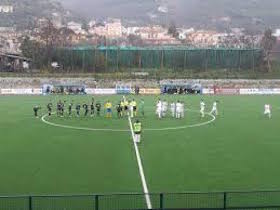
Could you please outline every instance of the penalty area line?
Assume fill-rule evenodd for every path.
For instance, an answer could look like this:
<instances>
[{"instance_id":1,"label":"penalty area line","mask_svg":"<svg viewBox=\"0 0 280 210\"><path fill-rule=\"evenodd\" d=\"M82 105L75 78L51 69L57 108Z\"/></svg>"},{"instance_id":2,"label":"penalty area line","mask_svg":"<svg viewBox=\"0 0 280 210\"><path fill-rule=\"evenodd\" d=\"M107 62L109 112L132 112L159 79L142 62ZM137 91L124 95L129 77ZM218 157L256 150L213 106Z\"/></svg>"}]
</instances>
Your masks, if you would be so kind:
<instances>
[{"instance_id":1,"label":"penalty area line","mask_svg":"<svg viewBox=\"0 0 280 210\"><path fill-rule=\"evenodd\" d=\"M138 146L135 140L135 137L133 129L132 122L130 117L129 115L128 119L131 133L133 141L135 151L138 165L139 171L139 172L141 179L143 189L145 196L146 204L148 209L152 209L151 199L150 198L149 191L147 185L147 183L145 177L144 171L140 154Z\"/></svg>"}]
</instances>

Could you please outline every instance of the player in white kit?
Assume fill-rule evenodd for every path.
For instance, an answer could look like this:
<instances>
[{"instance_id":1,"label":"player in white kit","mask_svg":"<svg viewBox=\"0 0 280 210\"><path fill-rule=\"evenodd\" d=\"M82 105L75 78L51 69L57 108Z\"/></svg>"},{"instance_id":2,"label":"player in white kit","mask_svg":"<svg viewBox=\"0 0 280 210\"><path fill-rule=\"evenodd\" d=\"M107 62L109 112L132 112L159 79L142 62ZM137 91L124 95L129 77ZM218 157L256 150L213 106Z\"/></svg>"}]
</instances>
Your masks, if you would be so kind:
<instances>
[{"instance_id":1,"label":"player in white kit","mask_svg":"<svg viewBox=\"0 0 280 210\"><path fill-rule=\"evenodd\" d=\"M217 102L216 100L213 104L212 110L211 110L210 114L214 114L216 117L218 115Z\"/></svg>"},{"instance_id":2,"label":"player in white kit","mask_svg":"<svg viewBox=\"0 0 280 210\"><path fill-rule=\"evenodd\" d=\"M272 115L271 112L271 106L269 104L265 104L264 109L264 115L268 116L270 119Z\"/></svg>"},{"instance_id":3,"label":"player in white kit","mask_svg":"<svg viewBox=\"0 0 280 210\"><path fill-rule=\"evenodd\" d=\"M185 109L184 104L185 103L181 102L181 118L184 118L185 116Z\"/></svg>"},{"instance_id":4,"label":"player in white kit","mask_svg":"<svg viewBox=\"0 0 280 210\"><path fill-rule=\"evenodd\" d=\"M176 118L178 119L184 117L182 116L183 108L183 104L179 101L177 101L176 106Z\"/></svg>"},{"instance_id":5,"label":"player in white kit","mask_svg":"<svg viewBox=\"0 0 280 210\"><path fill-rule=\"evenodd\" d=\"M176 116L176 106L175 102L172 102L170 105L170 110L173 118L177 117Z\"/></svg>"},{"instance_id":6,"label":"player in white kit","mask_svg":"<svg viewBox=\"0 0 280 210\"><path fill-rule=\"evenodd\" d=\"M160 99L157 103L156 108L156 113L159 119L163 118L162 117L162 103Z\"/></svg>"},{"instance_id":7,"label":"player in white kit","mask_svg":"<svg viewBox=\"0 0 280 210\"><path fill-rule=\"evenodd\" d=\"M205 116L205 104L203 100L201 100L200 105L200 113L202 118L206 117Z\"/></svg>"},{"instance_id":8,"label":"player in white kit","mask_svg":"<svg viewBox=\"0 0 280 210\"><path fill-rule=\"evenodd\" d=\"M168 109L168 102L165 100L163 100L162 105L162 117L166 117Z\"/></svg>"}]
</instances>

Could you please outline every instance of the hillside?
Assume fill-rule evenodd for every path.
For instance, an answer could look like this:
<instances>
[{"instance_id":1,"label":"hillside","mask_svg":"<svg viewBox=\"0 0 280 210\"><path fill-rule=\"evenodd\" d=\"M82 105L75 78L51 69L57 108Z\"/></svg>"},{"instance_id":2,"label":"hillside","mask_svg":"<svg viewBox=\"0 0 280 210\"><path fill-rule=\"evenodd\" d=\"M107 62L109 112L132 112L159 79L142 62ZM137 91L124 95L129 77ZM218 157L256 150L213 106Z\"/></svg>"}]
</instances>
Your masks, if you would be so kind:
<instances>
[{"instance_id":1,"label":"hillside","mask_svg":"<svg viewBox=\"0 0 280 210\"><path fill-rule=\"evenodd\" d=\"M276 27L280 25L280 12L280 0L245 0L193 0L111 0L61 0L62 3L68 8L74 9L81 14L91 18L96 18L112 16L125 19L129 22L135 22L139 23L144 22L153 22L165 24L173 20L179 25L202 27L223 27L225 28L230 26L235 27L252 27L252 25L260 28L264 28L268 26Z\"/></svg>"},{"instance_id":2,"label":"hillside","mask_svg":"<svg viewBox=\"0 0 280 210\"><path fill-rule=\"evenodd\" d=\"M36 18L46 17L51 18L53 13L56 13L64 21L68 19L75 19L75 16L70 12L64 9L60 2L52 0L0 0L0 5L12 5L14 9L14 13L0 13L0 26L16 26L20 28L32 27Z\"/></svg>"}]
</instances>

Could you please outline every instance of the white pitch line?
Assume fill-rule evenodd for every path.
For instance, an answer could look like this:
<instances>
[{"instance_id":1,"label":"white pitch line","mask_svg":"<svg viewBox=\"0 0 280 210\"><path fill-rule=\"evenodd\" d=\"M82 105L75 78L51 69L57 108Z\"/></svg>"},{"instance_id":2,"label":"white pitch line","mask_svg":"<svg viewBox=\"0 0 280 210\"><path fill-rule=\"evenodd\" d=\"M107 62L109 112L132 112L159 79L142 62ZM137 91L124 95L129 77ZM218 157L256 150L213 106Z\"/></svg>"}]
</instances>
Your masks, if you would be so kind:
<instances>
[{"instance_id":1,"label":"white pitch line","mask_svg":"<svg viewBox=\"0 0 280 210\"><path fill-rule=\"evenodd\" d=\"M46 115L42 116L41 120L45 123L52 126L57 127L65 128L70 129L80 130L91 131L103 131L120 132L128 132L129 130L113 129L98 129L85 127L81 127L65 125L58 124L50 122L45 119L48 115L47 113Z\"/></svg>"},{"instance_id":2,"label":"white pitch line","mask_svg":"<svg viewBox=\"0 0 280 210\"><path fill-rule=\"evenodd\" d=\"M130 130L122 129L101 129L84 127L72 126L54 123L52 122L50 122L45 119L48 115L47 113L45 116L44 114L41 118L42 121L47 124L55 127L59 127L69 129L79 130L92 131L101 131L118 132L127 132ZM173 127L159 128L147 128L143 131L163 131L176 130L180 130L190 128L200 127L203 126L210 124L216 120L216 117L210 113L204 113L209 116L213 118L212 119L208 121L200 123L190 125ZM190 110L188 108L188 111L193 112L198 112L200 111Z\"/></svg>"},{"instance_id":3,"label":"white pitch line","mask_svg":"<svg viewBox=\"0 0 280 210\"><path fill-rule=\"evenodd\" d=\"M132 137L135 151L137 159L138 166L141 179L142 183L142 185L145 196L147 207L148 209L152 209L151 199L150 198L149 191L147 186L147 182L146 181L143 167L142 163L138 146L135 140L135 136L134 133L130 116L128 117L131 133Z\"/></svg>"},{"instance_id":4,"label":"white pitch line","mask_svg":"<svg viewBox=\"0 0 280 210\"><path fill-rule=\"evenodd\" d=\"M153 128L149 129L149 128L145 129L145 131L161 131L176 130L180 130L188 128L200 127L206 125L210 124L216 120L216 116L210 113L204 113L207 115L211 117L212 117L212 119L208 121L204 122L191 125L182 126L174 127L161 128L157 129L151 129ZM191 111L194 112L198 112L196 111Z\"/></svg>"}]
</instances>

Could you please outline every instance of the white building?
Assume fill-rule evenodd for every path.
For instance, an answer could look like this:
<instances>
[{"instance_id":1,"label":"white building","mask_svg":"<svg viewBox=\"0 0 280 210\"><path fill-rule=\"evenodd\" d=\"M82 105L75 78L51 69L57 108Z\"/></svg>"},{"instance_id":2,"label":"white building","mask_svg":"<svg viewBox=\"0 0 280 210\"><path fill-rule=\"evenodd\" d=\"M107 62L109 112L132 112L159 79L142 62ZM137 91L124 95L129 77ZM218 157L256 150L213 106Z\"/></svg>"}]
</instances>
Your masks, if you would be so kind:
<instances>
[{"instance_id":1,"label":"white building","mask_svg":"<svg viewBox=\"0 0 280 210\"><path fill-rule=\"evenodd\" d=\"M67 28L71 29L72 30L77 34L83 34L84 32L83 28L82 30L82 25L81 23L73 22L74 21L70 22L67 24Z\"/></svg>"},{"instance_id":2,"label":"white building","mask_svg":"<svg viewBox=\"0 0 280 210\"><path fill-rule=\"evenodd\" d=\"M130 35L136 35L136 34L139 29L139 27L128 27L124 30L123 31L127 36Z\"/></svg>"},{"instance_id":3,"label":"white building","mask_svg":"<svg viewBox=\"0 0 280 210\"><path fill-rule=\"evenodd\" d=\"M179 39L182 40L186 39L188 34L194 33L195 32L194 28L184 29L186 28L180 28L178 29L179 35Z\"/></svg>"},{"instance_id":4,"label":"white building","mask_svg":"<svg viewBox=\"0 0 280 210\"><path fill-rule=\"evenodd\" d=\"M52 13L52 21L53 25L57 28L61 28L63 26L62 22L62 18L61 15L60 15L57 13Z\"/></svg>"},{"instance_id":5,"label":"white building","mask_svg":"<svg viewBox=\"0 0 280 210\"><path fill-rule=\"evenodd\" d=\"M121 20L117 19L110 19L109 21L104 24L95 24L94 26L90 27L89 32L90 34L94 34L100 36L105 36L110 39L110 38L112 39L117 38L121 38L123 34L123 29L122 25Z\"/></svg>"},{"instance_id":6,"label":"white building","mask_svg":"<svg viewBox=\"0 0 280 210\"><path fill-rule=\"evenodd\" d=\"M0 5L0 13L13 13L14 11L14 10L13 6L9 5Z\"/></svg>"},{"instance_id":7,"label":"white building","mask_svg":"<svg viewBox=\"0 0 280 210\"><path fill-rule=\"evenodd\" d=\"M168 34L168 29L164 28L160 26L149 26L147 27L137 27L139 28L135 30L135 33L132 29L133 34L134 34L141 37L142 40L147 43L154 44L179 44L178 40L175 38L171 36L173 35Z\"/></svg>"},{"instance_id":8,"label":"white building","mask_svg":"<svg viewBox=\"0 0 280 210\"><path fill-rule=\"evenodd\" d=\"M88 24L89 28L91 28L95 26L96 25L96 21L95 20L91 20Z\"/></svg>"},{"instance_id":9,"label":"white building","mask_svg":"<svg viewBox=\"0 0 280 210\"><path fill-rule=\"evenodd\" d=\"M272 35L279 38L280 38L280 29L276 29L274 34Z\"/></svg>"},{"instance_id":10,"label":"white building","mask_svg":"<svg viewBox=\"0 0 280 210\"><path fill-rule=\"evenodd\" d=\"M140 27L135 31L136 35L138 35L143 39L166 39L170 38L170 35L168 34L168 30L160 26L150 26L146 27Z\"/></svg>"},{"instance_id":11,"label":"white building","mask_svg":"<svg viewBox=\"0 0 280 210\"><path fill-rule=\"evenodd\" d=\"M110 19L106 24L107 32L107 36L110 38L118 38L122 37L122 24L120 19Z\"/></svg>"}]
</instances>

